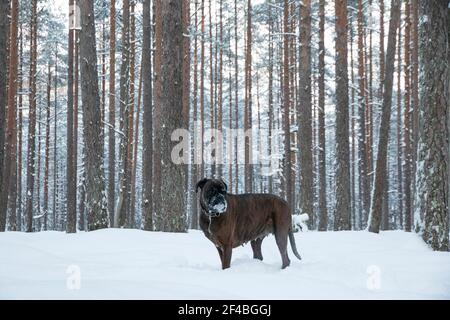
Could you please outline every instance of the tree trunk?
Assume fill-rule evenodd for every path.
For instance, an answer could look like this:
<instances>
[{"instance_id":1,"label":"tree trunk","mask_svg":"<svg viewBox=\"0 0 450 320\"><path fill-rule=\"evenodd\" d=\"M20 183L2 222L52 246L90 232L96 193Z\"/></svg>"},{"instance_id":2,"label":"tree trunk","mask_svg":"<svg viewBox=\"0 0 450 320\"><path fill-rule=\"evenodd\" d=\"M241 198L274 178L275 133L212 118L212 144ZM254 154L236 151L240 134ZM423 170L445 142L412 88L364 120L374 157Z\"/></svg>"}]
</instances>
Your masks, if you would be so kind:
<instances>
[{"instance_id":1,"label":"tree trunk","mask_svg":"<svg viewBox=\"0 0 450 320\"><path fill-rule=\"evenodd\" d=\"M274 31L274 19L272 10L272 6L269 5L268 22L269 43L268 56L269 61L268 64L268 116L269 120L268 127L268 150L269 160L272 161L272 146L275 142L272 136L272 131L274 119L274 97L273 93L274 87L274 43L273 45L274 37L273 35ZM268 192L273 194L273 172L270 172L268 182Z\"/></svg>"},{"instance_id":2,"label":"tree trunk","mask_svg":"<svg viewBox=\"0 0 450 320\"><path fill-rule=\"evenodd\" d=\"M3 184L4 165L3 167L5 152L5 130L6 118L5 120L7 101L8 100L7 93L8 69L8 42L10 26L8 14L9 12L10 0L0 0L0 165L0 182L0 198L7 198L8 192L8 185ZM7 205L7 201L0 201L0 231L5 231L6 225Z\"/></svg>"},{"instance_id":3,"label":"tree trunk","mask_svg":"<svg viewBox=\"0 0 450 320\"><path fill-rule=\"evenodd\" d=\"M420 10L421 17L428 17L421 22L420 35L420 61L422 61L420 73L421 94L420 109L420 125L418 149L417 193L415 200L416 218L420 211L424 217L423 232L422 237L434 250L449 251L449 209L448 196L449 188L448 184L449 164L449 150L448 139L450 134L448 124L450 114L449 87L450 70L449 65L449 30L448 1L429 0L431 1L421 1Z\"/></svg>"},{"instance_id":4,"label":"tree trunk","mask_svg":"<svg viewBox=\"0 0 450 320\"><path fill-rule=\"evenodd\" d=\"M76 233L76 177L74 163L74 144L73 133L74 125L73 127L74 113L73 107L74 85L73 71L74 57L74 26L69 26L68 45L68 71L67 94L67 159L66 163L67 167L67 198L66 233ZM69 19L73 20L74 0L69 0Z\"/></svg>"},{"instance_id":5,"label":"tree trunk","mask_svg":"<svg viewBox=\"0 0 450 320\"><path fill-rule=\"evenodd\" d=\"M115 47L116 37L115 33L116 31L116 27L115 16L116 18L115 0L111 0L110 7L110 67L109 90L109 130L108 153L109 151L108 160L108 201L109 221L109 225L113 226L114 222L115 202L115 124L116 120L115 113L115 61L115 55L116 51Z\"/></svg>"},{"instance_id":6,"label":"tree trunk","mask_svg":"<svg viewBox=\"0 0 450 320\"><path fill-rule=\"evenodd\" d=\"M368 218L370 202L369 177L368 166L368 155L366 143L366 110L367 106L365 102L366 100L366 88L364 52L363 40L364 38L363 26L364 21L362 0L358 0L358 67L359 89L358 109L359 111L359 127L360 129L358 142L359 150L359 171L361 183L361 191L360 189L361 198L362 214L366 224Z\"/></svg>"},{"instance_id":7,"label":"tree trunk","mask_svg":"<svg viewBox=\"0 0 450 320\"><path fill-rule=\"evenodd\" d=\"M245 142L245 189L244 187L246 193L251 193L253 190L253 166L251 165L252 159L252 154L251 150L253 142L252 141L252 9L251 0L248 0L247 5L247 31L246 56L245 62L246 66L246 82L246 91L247 93L245 99L246 99L245 103L246 107L244 119L245 124L244 126L244 130L249 133L249 137L246 133Z\"/></svg>"},{"instance_id":8,"label":"tree trunk","mask_svg":"<svg viewBox=\"0 0 450 320\"><path fill-rule=\"evenodd\" d=\"M405 0L405 44L404 42L405 49L405 79L404 122L404 155L405 159L403 173L404 171L404 184L405 218L405 230L410 232L412 228L412 221L411 180L411 159L412 155L411 146L411 116L410 112L411 100L411 95L410 76L411 72L410 67L411 67L410 58L410 36L411 30L410 11L410 0Z\"/></svg>"},{"instance_id":9,"label":"tree trunk","mask_svg":"<svg viewBox=\"0 0 450 320\"><path fill-rule=\"evenodd\" d=\"M57 148L57 136L58 130L57 132L58 106L58 47L58 43L56 43L55 54L55 65L54 88L54 136L53 159L53 212L52 216L53 224L53 230L56 231L57 229L57 220L58 198L58 190L57 186L58 174Z\"/></svg>"},{"instance_id":10,"label":"tree trunk","mask_svg":"<svg viewBox=\"0 0 450 320\"><path fill-rule=\"evenodd\" d=\"M391 0L391 14L389 26L388 43L387 47L386 64L385 77L385 81L383 91L383 96L382 115L380 127L378 149L373 195L369 220L368 230L375 233L379 232L380 226L384 193L385 183L387 176L387 151L389 139L390 122L392 99L393 75L394 69L391 67L394 65L396 48L396 37L400 16L400 0Z\"/></svg>"},{"instance_id":11,"label":"tree trunk","mask_svg":"<svg viewBox=\"0 0 450 320\"><path fill-rule=\"evenodd\" d=\"M300 170L301 182L300 187L301 209L301 214L309 214L309 228L314 229L316 224L313 207L314 198L313 179L313 159L312 155L313 151L312 139L311 92L311 0L306 0L301 7L300 44L300 67L299 74L300 78L299 87L299 107L298 120L299 126L298 135L298 139L300 151Z\"/></svg>"},{"instance_id":12,"label":"tree trunk","mask_svg":"<svg viewBox=\"0 0 450 320\"><path fill-rule=\"evenodd\" d=\"M182 165L176 164L171 158L172 146L171 135L173 131L184 126L183 115L183 86L182 81L183 71L183 43L182 12L182 0L166 0L161 2L162 32L161 87L165 89L161 91L161 115L162 125L160 129L161 133L161 144L162 176L167 178L161 180L162 209L161 214L164 214L164 226L163 231L176 232L186 232L185 213L185 190L184 171Z\"/></svg>"},{"instance_id":13,"label":"tree trunk","mask_svg":"<svg viewBox=\"0 0 450 320\"><path fill-rule=\"evenodd\" d=\"M80 50L81 72L83 116L85 151L86 193L86 210L88 218L88 230L94 230L108 227L108 215L106 203L106 199L105 180L103 170L103 133L101 129L101 116L97 66L97 59L95 35L94 13L93 2L86 0L80 0L81 25L82 29L80 35Z\"/></svg>"},{"instance_id":14,"label":"tree trunk","mask_svg":"<svg viewBox=\"0 0 450 320\"><path fill-rule=\"evenodd\" d=\"M119 197L116 211L114 219L114 226L121 228L129 226L129 215L128 208L130 187L128 146L130 138L129 133L130 121L129 123L130 105L129 87L130 85L130 35L129 31L130 27L130 5L129 0L123 0L123 16L122 39L122 59L120 73L120 129L121 135L119 151L120 158L120 180Z\"/></svg>"},{"instance_id":15,"label":"tree trunk","mask_svg":"<svg viewBox=\"0 0 450 320\"><path fill-rule=\"evenodd\" d=\"M336 26L336 174L336 198L334 230L351 230L351 224L350 217L351 207L350 174L349 139L349 123L348 100L348 73L347 50L347 0L339 0L335 2Z\"/></svg>"},{"instance_id":16,"label":"tree trunk","mask_svg":"<svg viewBox=\"0 0 450 320\"><path fill-rule=\"evenodd\" d=\"M318 119L319 131L318 135L319 149L318 159L319 171L319 225L318 227L319 231L326 231L328 222L327 202L326 195L327 197L326 182L326 151L325 118L325 46L324 42L325 26L325 0L320 0L319 4L319 79L318 88L319 92Z\"/></svg>"},{"instance_id":17,"label":"tree trunk","mask_svg":"<svg viewBox=\"0 0 450 320\"><path fill-rule=\"evenodd\" d=\"M2 184L4 189L0 192L0 211L0 231L5 231L6 227L6 216L8 204L8 195L14 186L14 182L15 177L10 172L15 171L16 155L16 107L17 79L17 69L18 47L17 43L18 33L18 15L19 7L18 0L12 0L11 21L9 49L9 71L8 92L7 103L8 107L7 112L7 116L6 137L4 145L5 149L5 153L3 167L4 171ZM15 203L15 191L10 196L14 196L13 200ZM15 212L11 211L11 215L15 218ZM10 226L14 229L16 228L15 223Z\"/></svg>"},{"instance_id":18,"label":"tree trunk","mask_svg":"<svg viewBox=\"0 0 450 320\"><path fill-rule=\"evenodd\" d=\"M78 128L78 120L79 98L79 30L75 30L75 41L74 72L74 127L73 131L74 149L73 161L75 176L75 181L78 181ZM78 226L79 230L85 230L85 214L84 210L79 212L79 222ZM84 187L84 178L81 183Z\"/></svg>"},{"instance_id":19,"label":"tree trunk","mask_svg":"<svg viewBox=\"0 0 450 320\"><path fill-rule=\"evenodd\" d=\"M47 95L46 121L45 156L45 163L44 186L44 229L47 230L48 203L48 199L49 195L48 193L49 185L49 168L50 160L49 162L50 152L50 120L51 100L51 96L52 78L50 62L48 64L48 72Z\"/></svg>"},{"instance_id":20,"label":"tree trunk","mask_svg":"<svg viewBox=\"0 0 450 320\"><path fill-rule=\"evenodd\" d=\"M198 46L198 39L197 35L198 29L198 0L195 0L194 13L194 53L193 61L194 59L193 73L194 71L193 80L193 112L193 130L198 130L196 127L198 119L197 115L198 95L197 97L198 87ZM198 199L195 190L192 190L191 209L190 228L194 229L198 229ZM192 185L192 189L193 189L199 179L198 175L199 167L196 160L197 155L195 153L193 156L194 160L191 167ZM197 138L197 136L193 134L193 146Z\"/></svg>"},{"instance_id":21,"label":"tree trunk","mask_svg":"<svg viewBox=\"0 0 450 320\"><path fill-rule=\"evenodd\" d=\"M152 193L153 175L152 169L153 167L153 137L152 139L153 125L152 98L152 65L151 42L151 26L152 24L150 16L150 0L144 0L143 7L143 21L142 64L143 84L143 170L142 174L143 184L142 214L144 221L144 230L153 231L153 216L152 212L153 204L153 191Z\"/></svg>"},{"instance_id":22,"label":"tree trunk","mask_svg":"<svg viewBox=\"0 0 450 320\"><path fill-rule=\"evenodd\" d=\"M158 231L162 230L162 203L161 182L162 178L161 167L161 133L160 129L161 125L161 111L162 113L161 104L161 94L162 90L161 83L162 37L162 23L161 8L163 0L154 0L155 7L153 11L155 15L154 21L155 27L155 39L154 78L155 83L154 90L154 116L153 127L155 128L154 137L154 147L153 154L154 158L153 162L154 166L153 176L153 183L154 215L155 229Z\"/></svg>"},{"instance_id":23,"label":"tree trunk","mask_svg":"<svg viewBox=\"0 0 450 320\"><path fill-rule=\"evenodd\" d=\"M401 122L402 109L401 102L402 104L401 83L402 62L401 55L401 25L400 23L398 32L397 59L398 59L397 63L398 67L397 76L397 180L398 182L397 187L398 215L400 224L400 228L403 229L403 176L402 165L403 161L402 134L402 120Z\"/></svg>"},{"instance_id":24,"label":"tree trunk","mask_svg":"<svg viewBox=\"0 0 450 320\"><path fill-rule=\"evenodd\" d=\"M27 179L26 204L27 226L27 232L33 232L33 199L34 191L35 169L35 147L36 135L35 131L36 127L36 75L37 53L37 0L32 0L32 7L30 35L30 71L29 82L30 86L29 103L29 117L28 140Z\"/></svg>"},{"instance_id":25,"label":"tree trunk","mask_svg":"<svg viewBox=\"0 0 450 320\"><path fill-rule=\"evenodd\" d=\"M289 70L290 66L289 61L289 23L289 4L288 0L284 0L283 23L284 34L283 38L283 54L284 58L283 65L283 107L284 111L283 115L284 133L284 164L283 169L284 185L285 197L292 211L294 207L292 192L291 158L290 123L290 105Z\"/></svg>"},{"instance_id":26,"label":"tree trunk","mask_svg":"<svg viewBox=\"0 0 450 320\"><path fill-rule=\"evenodd\" d=\"M23 83L23 37L22 26L20 26L20 46L19 59L20 59L19 66L19 71L18 75L21 77L17 80L19 81L19 86L18 90L19 94L18 103L18 117L19 121L18 126L18 148L17 171L17 204L18 208L17 213L17 230L22 232L22 213L23 209L22 202L22 159L23 125L23 113L22 109L23 103L23 97L22 93Z\"/></svg>"}]
</instances>

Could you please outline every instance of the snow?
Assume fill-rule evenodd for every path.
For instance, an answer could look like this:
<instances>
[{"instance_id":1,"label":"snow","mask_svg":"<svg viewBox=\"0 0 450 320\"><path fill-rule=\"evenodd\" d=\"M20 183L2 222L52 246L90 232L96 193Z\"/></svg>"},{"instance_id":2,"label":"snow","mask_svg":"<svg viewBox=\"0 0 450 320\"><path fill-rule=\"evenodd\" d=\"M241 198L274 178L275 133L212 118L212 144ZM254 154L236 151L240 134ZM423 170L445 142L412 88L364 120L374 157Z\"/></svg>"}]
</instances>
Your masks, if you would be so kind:
<instances>
[{"instance_id":1,"label":"snow","mask_svg":"<svg viewBox=\"0 0 450 320\"><path fill-rule=\"evenodd\" d=\"M106 229L87 233L68 234L55 232L26 233L10 232L0 233L0 249L2 260L0 267L0 299L318 299L450 299L450 252L432 252L416 234L394 231L373 234L364 231L324 232L295 233L297 246L302 256L302 261L296 260L289 247L291 266L284 270L280 270L281 260L272 235L263 242L264 261L253 260L250 245L234 249L231 269L221 270L218 254L212 243L198 230L183 234L165 233L123 229Z\"/></svg>"},{"instance_id":2,"label":"snow","mask_svg":"<svg viewBox=\"0 0 450 320\"><path fill-rule=\"evenodd\" d=\"M225 202L220 202L218 203L211 208L216 212L222 213L226 211L227 207L227 203Z\"/></svg>"}]
</instances>

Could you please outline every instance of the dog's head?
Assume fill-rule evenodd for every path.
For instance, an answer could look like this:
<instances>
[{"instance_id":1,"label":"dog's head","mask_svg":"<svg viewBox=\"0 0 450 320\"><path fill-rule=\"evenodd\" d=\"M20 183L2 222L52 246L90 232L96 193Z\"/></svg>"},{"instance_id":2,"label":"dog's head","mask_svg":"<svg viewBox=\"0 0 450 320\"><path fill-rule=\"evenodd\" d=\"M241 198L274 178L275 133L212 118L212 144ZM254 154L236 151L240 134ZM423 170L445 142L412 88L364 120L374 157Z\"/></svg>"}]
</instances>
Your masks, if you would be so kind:
<instances>
[{"instance_id":1,"label":"dog's head","mask_svg":"<svg viewBox=\"0 0 450 320\"><path fill-rule=\"evenodd\" d=\"M205 214L212 216L217 216L222 214L226 212L227 206L226 196L227 192L227 184L221 179L210 179L204 178L197 183L196 188L196 193L201 189L200 197L200 201L201 205L204 210Z\"/></svg>"}]
</instances>

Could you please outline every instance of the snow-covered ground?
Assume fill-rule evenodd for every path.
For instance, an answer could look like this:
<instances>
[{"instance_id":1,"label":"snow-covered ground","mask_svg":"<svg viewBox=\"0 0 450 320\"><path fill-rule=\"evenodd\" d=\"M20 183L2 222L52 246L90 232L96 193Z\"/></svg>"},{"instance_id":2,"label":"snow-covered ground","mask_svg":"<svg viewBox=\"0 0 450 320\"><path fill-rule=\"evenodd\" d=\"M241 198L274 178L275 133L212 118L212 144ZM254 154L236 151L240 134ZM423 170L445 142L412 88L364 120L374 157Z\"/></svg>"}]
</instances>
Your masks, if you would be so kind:
<instances>
[{"instance_id":1,"label":"snow-covered ground","mask_svg":"<svg viewBox=\"0 0 450 320\"><path fill-rule=\"evenodd\" d=\"M250 245L234 249L231 269L222 271L217 251L201 232L194 231L184 234L176 234L130 230L110 229L87 233L83 232L70 235L58 232L22 233L0 233L0 299L273 299L450 299L450 253L432 252L416 234L395 231L382 233L378 235L365 232L309 232L296 234L296 243L304 260L297 261L290 250L291 266L285 270L280 269L281 261L273 236L266 238L263 244L264 261L253 260Z\"/></svg>"}]
</instances>

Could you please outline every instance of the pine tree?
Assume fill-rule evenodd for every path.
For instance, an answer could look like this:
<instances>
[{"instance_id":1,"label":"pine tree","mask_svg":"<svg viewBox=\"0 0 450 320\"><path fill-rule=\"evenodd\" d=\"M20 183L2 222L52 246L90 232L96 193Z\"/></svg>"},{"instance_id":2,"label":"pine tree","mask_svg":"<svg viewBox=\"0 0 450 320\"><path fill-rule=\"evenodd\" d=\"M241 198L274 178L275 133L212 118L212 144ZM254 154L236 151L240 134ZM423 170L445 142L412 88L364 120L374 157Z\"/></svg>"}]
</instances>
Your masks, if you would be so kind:
<instances>
[{"instance_id":1,"label":"pine tree","mask_svg":"<svg viewBox=\"0 0 450 320\"><path fill-rule=\"evenodd\" d=\"M27 169L26 209L27 223L26 229L28 233L33 231L33 200L36 168L35 167L35 159L36 151L35 147L36 137L36 77L37 51L37 0L32 0L32 8L30 28L30 63L29 82L30 86L29 101L29 119L28 136Z\"/></svg>"},{"instance_id":2,"label":"pine tree","mask_svg":"<svg viewBox=\"0 0 450 320\"><path fill-rule=\"evenodd\" d=\"M153 230L153 214L152 210L153 206L153 194L152 190L153 178L153 174L152 170L153 164L153 157L152 153L153 149L153 139L152 135L153 131L152 94L152 57L150 47L151 49L151 29L150 6L150 0L145 0L143 4L143 21L142 64L143 84L143 169L142 173L143 183L143 197L142 201L143 209L142 213L144 221L144 230Z\"/></svg>"},{"instance_id":3,"label":"pine tree","mask_svg":"<svg viewBox=\"0 0 450 320\"><path fill-rule=\"evenodd\" d=\"M389 26L388 40L386 60L386 66L383 93L382 118L381 118L377 157L373 196L371 206L368 229L371 232L379 233L383 202L385 183L387 176L387 153L389 138L390 122L392 98L393 80L393 68L396 50L396 42L397 32L400 16L400 0L391 0L391 14Z\"/></svg>"},{"instance_id":4,"label":"pine tree","mask_svg":"<svg viewBox=\"0 0 450 320\"><path fill-rule=\"evenodd\" d=\"M318 139L319 141L319 154L318 158L319 166L319 222L318 227L319 231L326 231L328 222L327 204L326 173L326 153L325 120L325 45L324 41L325 27L325 0L320 0L319 5L319 61L319 75L318 84L319 94L318 103L319 135Z\"/></svg>"},{"instance_id":5,"label":"pine tree","mask_svg":"<svg viewBox=\"0 0 450 320\"><path fill-rule=\"evenodd\" d=\"M115 71L116 35L116 23L115 19L116 17L115 0L111 0L110 5L110 63L109 70L110 68L109 87L109 127L108 150L109 153L108 158L108 200L109 222L110 226L113 226L114 222L115 202L115 133L115 124L116 120L115 111Z\"/></svg>"},{"instance_id":6,"label":"pine tree","mask_svg":"<svg viewBox=\"0 0 450 320\"><path fill-rule=\"evenodd\" d=\"M301 213L309 215L309 227L314 229L316 224L313 207L314 198L313 179L313 159L312 155L313 151L312 136L312 118L311 114L312 110L311 101L311 91L311 0L303 1L300 11L301 12L300 31L300 64L299 75L300 79L299 84L299 106L298 121L299 125L298 136L298 141L300 149L300 171L301 181L300 186L301 208Z\"/></svg>"},{"instance_id":7,"label":"pine tree","mask_svg":"<svg viewBox=\"0 0 450 320\"><path fill-rule=\"evenodd\" d=\"M334 230L350 230L351 226L350 218L351 206L350 176L349 139L348 89L348 73L347 50L347 0L339 0L335 2L336 26L336 202L334 214L335 218L334 223Z\"/></svg>"},{"instance_id":8,"label":"pine tree","mask_svg":"<svg viewBox=\"0 0 450 320\"><path fill-rule=\"evenodd\" d=\"M106 204L106 199L105 180L103 170L103 133L100 126L101 118L100 102L97 67L97 59L95 35L94 14L93 1L81 0L79 1L81 19L80 46L81 76L82 98L85 152L86 192L86 211L88 218L88 230L94 230L108 227L108 214Z\"/></svg>"},{"instance_id":9,"label":"pine tree","mask_svg":"<svg viewBox=\"0 0 450 320\"><path fill-rule=\"evenodd\" d=\"M420 15L428 17L420 24L420 58L422 62L420 70L421 97L420 106L420 124L418 150L417 193L415 199L415 216L419 218L419 213L423 213L424 220L422 237L434 250L449 251L449 185L449 146L448 142L449 132L450 101L448 93L450 89L449 84L450 69L448 64L449 50L448 44L449 38L449 30L448 1L433 1L421 1L420 8ZM419 227L416 222L416 230Z\"/></svg>"},{"instance_id":10,"label":"pine tree","mask_svg":"<svg viewBox=\"0 0 450 320\"><path fill-rule=\"evenodd\" d=\"M69 26L68 45L68 67L67 100L67 169L67 214L66 233L76 233L76 178L74 162L74 143L73 132L74 128L73 124L74 120L73 100L74 96L74 80L73 76L74 74L73 70L74 62L74 33L73 26ZM69 0L69 18L73 18L74 2L74 0Z\"/></svg>"},{"instance_id":11,"label":"pine tree","mask_svg":"<svg viewBox=\"0 0 450 320\"><path fill-rule=\"evenodd\" d=\"M182 166L174 163L171 158L171 151L172 147L171 136L172 132L178 128L183 128L184 124L183 117L183 86L182 81L183 71L183 48L182 5L181 1L173 0L161 1L162 35L161 75L160 79L162 88L161 95L161 161L162 176L171 178L162 179L161 184L161 214L163 214L163 231L176 232L186 232L185 215L185 191L184 172Z\"/></svg>"},{"instance_id":12,"label":"pine tree","mask_svg":"<svg viewBox=\"0 0 450 320\"><path fill-rule=\"evenodd\" d=\"M0 181L2 181L0 185L0 197L2 198L7 197L8 190L7 185L3 184L3 180L4 167L3 167L5 152L4 148L5 146L5 127L6 121L5 117L6 113L7 97L7 86L8 76L7 72L8 70L7 66L8 62L8 41L9 19L8 17L10 2L9 0L1 0L0 3L0 165ZM6 201L0 201L0 231L5 231L6 225L7 204Z\"/></svg>"}]
</instances>

